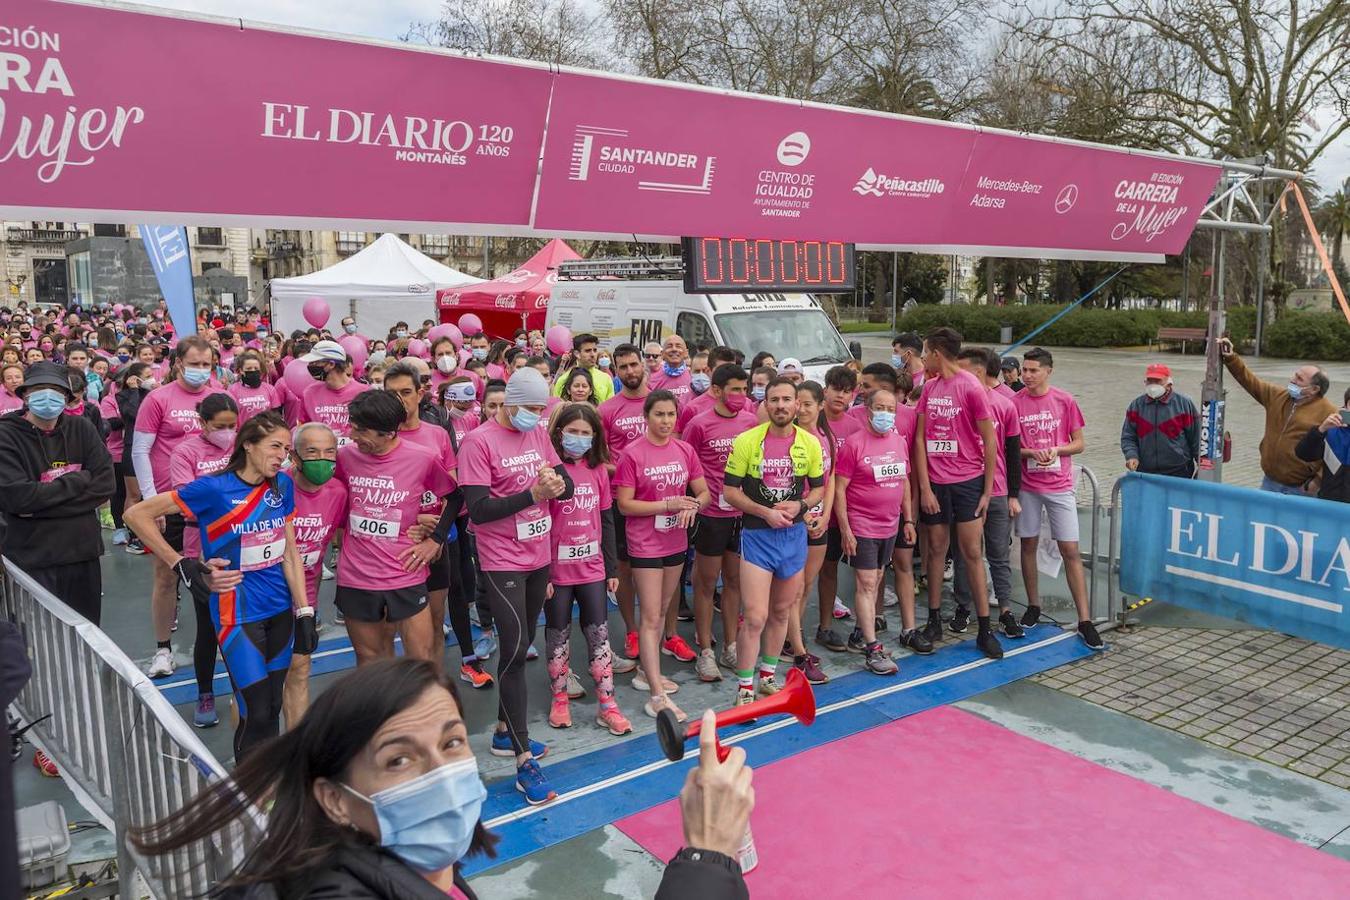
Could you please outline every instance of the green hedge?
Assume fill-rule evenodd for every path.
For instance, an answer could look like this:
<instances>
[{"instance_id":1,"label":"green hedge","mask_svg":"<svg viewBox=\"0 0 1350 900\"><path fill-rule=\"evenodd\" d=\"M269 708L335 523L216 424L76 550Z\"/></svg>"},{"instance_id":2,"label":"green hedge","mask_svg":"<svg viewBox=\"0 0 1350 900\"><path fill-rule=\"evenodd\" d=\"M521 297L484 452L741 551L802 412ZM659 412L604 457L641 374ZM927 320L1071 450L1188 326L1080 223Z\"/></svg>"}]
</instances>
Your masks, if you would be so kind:
<instances>
[{"instance_id":1,"label":"green hedge","mask_svg":"<svg viewBox=\"0 0 1350 900\"><path fill-rule=\"evenodd\" d=\"M1206 327L1207 312L1179 312L1149 309L1121 310L1078 308L1061 319L1034 339L1035 343L1050 346L1101 347L1145 346L1162 327ZM934 327L950 326L962 333L964 340L980 343L999 342L1001 323L1011 324L1015 341L1064 309L1057 305L1018 305L1003 307L959 305L921 305L902 315L898 324L899 330L923 333ZM1239 344L1250 342L1254 333L1255 308L1238 308L1228 312L1229 332Z\"/></svg>"},{"instance_id":2,"label":"green hedge","mask_svg":"<svg viewBox=\"0 0 1350 900\"><path fill-rule=\"evenodd\" d=\"M1265 329L1264 340L1266 354L1279 357L1325 361L1339 361L1350 360L1350 325L1340 311L1328 312L1287 312L1276 322Z\"/></svg>"}]
</instances>

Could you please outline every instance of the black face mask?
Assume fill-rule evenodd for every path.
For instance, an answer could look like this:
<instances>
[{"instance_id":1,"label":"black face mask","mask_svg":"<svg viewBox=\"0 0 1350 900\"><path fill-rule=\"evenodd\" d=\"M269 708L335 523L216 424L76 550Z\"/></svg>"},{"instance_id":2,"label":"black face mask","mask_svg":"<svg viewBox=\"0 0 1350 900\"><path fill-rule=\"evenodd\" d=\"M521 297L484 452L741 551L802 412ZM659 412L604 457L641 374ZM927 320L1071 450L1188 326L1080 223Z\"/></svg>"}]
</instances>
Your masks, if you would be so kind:
<instances>
[{"instance_id":1,"label":"black face mask","mask_svg":"<svg viewBox=\"0 0 1350 900\"><path fill-rule=\"evenodd\" d=\"M240 379L243 384L250 388L256 388L260 387L262 376L261 371L251 371L242 373Z\"/></svg>"},{"instance_id":2,"label":"black face mask","mask_svg":"<svg viewBox=\"0 0 1350 900\"><path fill-rule=\"evenodd\" d=\"M324 380L327 373L326 367L322 364L311 364L307 366L308 373L316 380Z\"/></svg>"}]
</instances>

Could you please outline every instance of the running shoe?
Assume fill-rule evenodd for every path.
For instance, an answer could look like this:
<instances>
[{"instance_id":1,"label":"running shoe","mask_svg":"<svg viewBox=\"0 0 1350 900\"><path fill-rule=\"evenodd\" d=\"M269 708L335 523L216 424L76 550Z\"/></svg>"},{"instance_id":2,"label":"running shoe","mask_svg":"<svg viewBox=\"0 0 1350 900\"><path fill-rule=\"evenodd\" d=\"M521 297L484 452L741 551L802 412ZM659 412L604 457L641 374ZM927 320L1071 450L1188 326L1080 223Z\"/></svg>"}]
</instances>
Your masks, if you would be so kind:
<instances>
[{"instance_id":1,"label":"running shoe","mask_svg":"<svg viewBox=\"0 0 1350 900\"><path fill-rule=\"evenodd\" d=\"M736 642L732 641L727 644L723 649L719 657L719 664L724 667L734 671L737 669L737 647Z\"/></svg>"},{"instance_id":2,"label":"running shoe","mask_svg":"<svg viewBox=\"0 0 1350 900\"><path fill-rule=\"evenodd\" d=\"M829 650L836 652L843 652L847 649L845 641L832 628L818 627L815 637L815 642Z\"/></svg>"},{"instance_id":3,"label":"running shoe","mask_svg":"<svg viewBox=\"0 0 1350 900\"><path fill-rule=\"evenodd\" d=\"M976 646L986 657L996 660L1003 658L1004 652L995 634L991 630L977 635Z\"/></svg>"},{"instance_id":4,"label":"running shoe","mask_svg":"<svg viewBox=\"0 0 1350 900\"><path fill-rule=\"evenodd\" d=\"M98 518L101 528L105 530L114 530L116 527L112 517L110 508L105 506L98 509Z\"/></svg>"},{"instance_id":5,"label":"running shoe","mask_svg":"<svg viewBox=\"0 0 1350 900\"><path fill-rule=\"evenodd\" d=\"M668 709L674 713L677 722L683 723L688 719L687 714L671 701L667 695L661 694L651 698L644 705L643 710L650 718L657 718L659 712L663 709Z\"/></svg>"},{"instance_id":6,"label":"running shoe","mask_svg":"<svg viewBox=\"0 0 1350 900\"><path fill-rule=\"evenodd\" d=\"M661 645L661 653L668 656L672 656L681 662L691 662L697 659L697 654L680 635L676 634L665 639Z\"/></svg>"},{"instance_id":7,"label":"running shoe","mask_svg":"<svg viewBox=\"0 0 1350 900\"><path fill-rule=\"evenodd\" d=\"M808 653L803 655L794 657L793 667L802 672L809 684L816 685L827 683L830 679L821 669L819 659L812 654Z\"/></svg>"},{"instance_id":8,"label":"running shoe","mask_svg":"<svg viewBox=\"0 0 1350 900\"><path fill-rule=\"evenodd\" d=\"M116 546L125 545L129 542L130 536L129 528L123 527L115 530L112 539L112 543Z\"/></svg>"},{"instance_id":9,"label":"running shoe","mask_svg":"<svg viewBox=\"0 0 1350 900\"><path fill-rule=\"evenodd\" d=\"M651 694L651 688L643 672L639 669L633 680L632 685L634 689ZM662 676L661 681L663 682L661 686L663 693L670 694L677 693L679 689L679 685L669 679Z\"/></svg>"},{"instance_id":10,"label":"running shoe","mask_svg":"<svg viewBox=\"0 0 1350 900\"><path fill-rule=\"evenodd\" d=\"M637 659L639 656L639 641L637 631L631 631L626 634L624 643L624 647L622 655L630 659Z\"/></svg>"},{"instance_id":11,"label":"running shoe","mask_svg":"<svg viewBox=\"0 0 1350 900\"><path fill-rule=\"evenodd\" d=\"M864 648L865 660L864 665L867 670L877 675L895 675L898 671L898 667L878 641Z\"/></svg>"},{"instance_id":12,"label":"running shoe","mask_svg":"<svg viewBox=\"0 0 1350 900\"><path fill-rule=\"evenodd\" d=\"M124 548L124 552L131 555L145 555L150 552L144 546L138 538L134 536L130 536Z\"/></svg>"},{"instance_id":13,"label":"running shoe","mask_svg":"<svg viewBox=\"0 0 1350 900\"><path fill-rule=\"evenodd\" d=\"M848 638L846 649L850 652L859 653L865 652L867 646L860 627L855 627Z\"/></svg>"},{"instance_id":14,"label":"running shoe","mask_svg":"<svg viewBox=\"0 0 1350 900\"><path fill-rule=\"evenodd\" d=\"M1039 605L1034 604L1028 606L1022 615L1020 624L1026 629L1030 629L1035 627L1039 623L1041 614Z\"/></svg>"},{"instance_id":15,"label":"running shoe","mask_svg":"<svg viewBox=\"0 0 1350 900\"><path fill-rule=\"evenodd\" d=\"M898 641L899 646L906 648L916 654L923 655L933 654L934 650L933 645L919 629L912 629L907 632L902 632Z\"/></svg>"},{"instance_id":16,"label":"running shoe","mask_svg":"<svg viewBox=\"0 0 1350 900\"><path fill-rule=\"evenodd\" d=\"M572 724L570 709L570 700L566 693L553 695L548 721L551 727L558 729L570 728Z\"/></svg>"},{"instance_id":17,"label":"running shoe","mask_svg":"<svg viewBox=\"0 0 1350 900\"><path fill-rule=\"evenodd\" d=\"M943 576L944 582L948 582L953 581L954 575L954 565L953 560L950 558L945 561Z\"/></svg>"},{"instance_id":18,"label":"running shoe","mask_svg":"<svg viewBox=\"0 0 1350 900\"><path fill-rule=\"evenodd\" d=\"M498 648L497 640L491 631L486 631L474 642L473 649L474 655L479 661L489 659ZM339 624L343 624L340 618L339 619Z\"/></svg>"},{"instance_id":19,"label":"running shoe","mask_svg":"<svg viewBox=\"0 0 1350 900\"><path fill-rule=\"evenodd\" d=\"M587 691L574 671L569 669L567 674L566 693L570 699L580 699L587 697Z\"/></svg>"},{"instance_id":20,"label":"running shoe","mask_svg":"<svg viewBox=\"0 0 1350 900\"><path fill-rule=\"evenodd\" d=\"M715 653L712 649L702 649L695 664L695 671L700 680L704 682L714 682L722 680Z\"/></svg>"},{"instance_id":21,"label":"running shoe","mask_svg":"<svg viewBox=\"0 0 1350 900\"><path fill-rule=\"evenodd\" d=\"M935 644L942 639L942 616L929 616L927 625L923 626L923 637L930 645Z\"/></svg>"},{"instance_id":22,"label":"running shoe","mask_svg":"<svg viewBox=\"0 0 1350 900\"><path fill-rule=\"evenodd\" d=\"M344 614L340 608L335 608L334 621L336 626L343 627L345 628L346 623ZM475 653L480 657L478 658L486 658L479 654Z\"/></svg>"},{"instance_id":23,"label":"running shoe","mask_svg":"<svg viewBox=\"0 0 1350 900\"><path fill-rule=\"evenodd\" d=\"M1080 638L1088 648L1095 650L1100 650L1104 649L1104 644L1094 624L1090 621L1083 621L1078 624L1078 633Z\"/></svg>"},{"instance_id":24,"label":"running shoe","mask_svg":"<svg viewBox=\"0 0 1350 900\"><path fill-rule=\"evenodd\" d=\"M949 624L950 631L961 635L967 631L970 623L970 611L963 606L958 605Z\"/></svg>"},{"instance_id":25,"label":"running shoe","mask_svg":"<svg viewBox=\"0 0 1350 900\"><path fill-rule=\"evenodd\" d=\"M683 595L680 600L677 615L677 621L693 622L695 618L693 611L689 606Z\"/></svg>"},{"instance_id":26,"label":"running shoe","mask_svg":"<svg viewBox=\"0 0 1350 900\"><path fill-rule=\"evenodd\" d=\"M557 798L557 793L551 789L547 780L535 759L530 759L518 768L515 785L517 790L525 795L526 802L530 805L539 805Z\"/></svg>"},{"instance_id":27,"label":"running shoe","mask_svg":"<svg viewBox=\"0 0 1350 900\"><path fill-rule=\"evenodd\" d=\"M833 616L837 619L847 619L852 618L852 613L840 598L836 596L833 608Z\"/></svg>"},{"instance_id":28,"label":"running shoe","mask_svg":"<svg viewBox=\"0 0 1350 900\"><path fill-rule=\"evenodd\" d=\"M612 654L612 670L613 674L626 674L632 672L638 668L638 661L634 659L629 659L617 654Z\"/></svg>"},{"instance_id":29,"label":"running shoe","mask_svg":"<svg viewBox=\"0 0 1350 900\"><path fill-rule=\"evenodd\" d=\"M737 693L734 705L737 707L743 706L755 702L755 689L748 687L742 687L738 686ZM746 720L741 724L748 725L752 724L758 720L752 718Z\"/></svg>"},{"instance_id":30,"label":"running shoe","mask_svg":"<svg viewBox=\"0 0 1350 900\"><path fill-rule=\"evenodd\" d=\"M60 777L56 764L52 761L50 757L41 750L36 750L33 759L33 764L38 770L42 776L53 778Z\"/></svg>"},{"instance_id":31,"label":"running shoe","mask_svg":"<svg viewBox=\"0 0 1350 900\"><path fill-rule=\"evenodd\" d=\"M496 756L511 757L516 756L508 732L503 731L499 732L494 730L491 743L491 753ZM530 739L529 744L529 751L536 760L546 757L550 748L546 744Z\"/></svg>"},{"instance_id":32,"label":"running shoe","mask_svg":"<svg viewBox=\"0 0 1350 900\"><path fill-rule=\"evenodd\" d=\"M780 653L780 657L791 657L795 656L790 640L791 639L785 639L782 649Z\"/></svg>"},{"instance_id":33,"label":"running shoe","mask_svg":"<svg viewBox=\"0 0 1350 900\"><path fill-rule=\"evenodd\" d=\"M442 629L443 633L443 639L447 644L450 643L453 632L452 626L448 620L443 623Z\"/></svg>"},{"instance_id":34,"label":"running shoe","mask_svg":"<svg viewBox=\"0 0 1350 900\"><path fill-rule=\"evenodd\" d=\"M147 670L147 675L152 678L166 677L174 672L175 666L172 651L168 648L157 648L157 649Z\"/></svg>"},{"instance_id":35,"label":"running shoe","mask_svg":"<svg viewBox=\"0 0 1350 900\"><path fill-rule=\"evenodd\" d=\"M760 696L765 697L771 696L779 692L783 687L772 677L767 678L761 675L758 686L757 692Z\"/></svg>"},{"instance_id":36,"label":"running shoe","mask_svg":"<svg viewBox=\"0 0 1350 900\"><path fill-rule=\"evenodd\" d=\"M1017 639L1025 637L1025 632L1011 611L1006 609L999 613L999 625L1004 635L1010 638Z\"/></svg>"},{"instance_id":37,"label":"running shoe","mask_svg":"<svg viewBox=\"0 0 1350 900\"><path fill-rule=\"evenodd\" d=\"M876 631L886 631L888 628L884 615L879 614L875 616L874 623L874 627Z\"/></svg>"},{"instance_id":38,"label":"running shoe","mask_svg":"<svg viewBox=\"0 0 1350 900\"><path fill-rule=\"evenodd\" d=\"M621 712L616 703L605 706L601 706L597 714L596 723L599 727L607 729L613 736L622 736L632 732L632 725Z\"/></svg>"},{"instance_id":39,"label":"running shoe","mask_svg":"<svg viewBox=\"0 0 1350 900\"><path fill-rule=\"evenodd\" d=\"M176 597L175 602L174 616L170 628L171 632L176 632L179 627L179 620L181 608L179 599Z\"/></svg>"},{"instance_id":40,"label":"running shoe","mask_svg":"<svg viewBox=\"0 0 1350 900\"><path fill-rule=\"evenodd\" d=\"M899 599L893 588L888 585L883 588L883 607L896 607L899 603Z\"/></svg>"},{"instance_id":41,"label":"running shoe","mask_svg":"<svg viewBox=\"0 0 1350 900\"><path fill-rule=\"evenodd\" d=\"M459 675L461 680L469 684L475 689L483 689L492 687L494 683L493 676L485 671L480 661L475 661L461 665Z\"/></svg>"},{"instance_id":42,"label":"running shoe","mask_svg":"<svg viewBox=\"0 0 1350 900\"><path fill-rule=\"evenodd\" d=\"M213 693L204 693L199 696L194 714L193 721L194 726L200 728L207 728L216 726L219 720L216 712Z\"/></svg>"},{"instance_id":43,"label":"running shoe","mask_svg":"<svg viewBox=\"0 0 1350 900\"><path fill-rule=\"evenodd\" d=\"M321 580L327 581L331 580L335 577L332 569L325 565L322 567Z\"/></svg>"},{"instance_id":44,"label":"running shoe","mask_svg":"<svg viewBox=\"0 0 1350 900\"><path fill-rule=\"evenodd\" d=\"M527 647L526 658L527 661L532 661L538 659L539 653L533 642Z\"/></svg>"}]
</instances>

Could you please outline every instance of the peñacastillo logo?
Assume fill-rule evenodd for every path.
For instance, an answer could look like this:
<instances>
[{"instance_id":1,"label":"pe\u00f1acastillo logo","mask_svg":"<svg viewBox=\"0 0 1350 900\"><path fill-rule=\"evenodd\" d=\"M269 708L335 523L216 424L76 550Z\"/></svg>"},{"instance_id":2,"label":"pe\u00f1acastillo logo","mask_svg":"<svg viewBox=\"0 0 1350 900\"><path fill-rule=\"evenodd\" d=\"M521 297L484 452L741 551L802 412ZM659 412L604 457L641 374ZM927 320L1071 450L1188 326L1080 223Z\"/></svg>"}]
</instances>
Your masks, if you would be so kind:
<instances>
[{"instance_id":1,"label":"pe\u00f1acastillo logo","mask_svg":"<svg viewBox=\"0 0 1350 900\"><path fill-rule=\"evenodd\" d=\"M907 197L924 199L942 194L945 190L945 183L940 179L932 177L919 180L881 174L869 166L855 184L852 190L861 196L889 197Z\"/></svg>"}]
</instances>

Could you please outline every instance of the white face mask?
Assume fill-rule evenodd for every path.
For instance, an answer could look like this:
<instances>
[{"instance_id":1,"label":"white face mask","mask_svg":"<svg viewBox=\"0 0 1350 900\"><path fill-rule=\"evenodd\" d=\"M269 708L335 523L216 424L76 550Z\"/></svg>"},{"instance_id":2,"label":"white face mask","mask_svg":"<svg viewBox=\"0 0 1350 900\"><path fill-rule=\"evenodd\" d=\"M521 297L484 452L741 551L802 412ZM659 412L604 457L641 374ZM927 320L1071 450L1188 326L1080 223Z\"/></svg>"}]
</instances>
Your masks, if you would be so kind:
<instances>
[{"instance_id":1,"label":"white face mask","mask_svg":"<svg viewBox=\"0 0 1350 900\"><path fill-rule=\"evenodd\" d=\"M457 357L451 354L444 354L436 357L436 366L440 372L447 374L455 370L458 363Z\"/></svg>"},{"instance_id":2,"label":"white face mask","mask_svg":"<svg viewBox=\"0 0 1350 900\"><path fill-rule=\"evenodd\" d=\"M1166 393L1167 387L1161 384L1149 383L1145 388L1146 395L1152 399L1156 400L1160 398Z\"/></svg>"}]
</instances>

